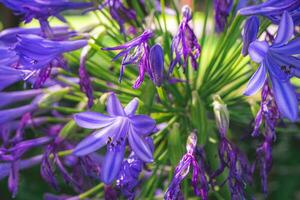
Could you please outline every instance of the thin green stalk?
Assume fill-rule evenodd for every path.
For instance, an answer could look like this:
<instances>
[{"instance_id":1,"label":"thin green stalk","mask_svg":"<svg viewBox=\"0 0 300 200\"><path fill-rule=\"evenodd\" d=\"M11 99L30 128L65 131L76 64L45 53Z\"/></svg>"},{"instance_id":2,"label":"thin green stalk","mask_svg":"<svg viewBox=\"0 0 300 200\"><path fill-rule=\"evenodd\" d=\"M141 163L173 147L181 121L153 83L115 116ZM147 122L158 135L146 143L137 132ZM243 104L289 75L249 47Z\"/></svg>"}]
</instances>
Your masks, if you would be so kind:
<instances>
[{"instance_id":1,"label":"thin green stalk","mask_svg":"<svg viewBox=\"0 0 300 200\"><path fill-rule=\"evenodd\" d=\"M79 199L82 200L87 198L94 194L100 190L103 189L104 185L103 183L99 183L99 184L89 190L85 191L87 192L82 193L79 195Z\"/></svg>"}]
</instances>

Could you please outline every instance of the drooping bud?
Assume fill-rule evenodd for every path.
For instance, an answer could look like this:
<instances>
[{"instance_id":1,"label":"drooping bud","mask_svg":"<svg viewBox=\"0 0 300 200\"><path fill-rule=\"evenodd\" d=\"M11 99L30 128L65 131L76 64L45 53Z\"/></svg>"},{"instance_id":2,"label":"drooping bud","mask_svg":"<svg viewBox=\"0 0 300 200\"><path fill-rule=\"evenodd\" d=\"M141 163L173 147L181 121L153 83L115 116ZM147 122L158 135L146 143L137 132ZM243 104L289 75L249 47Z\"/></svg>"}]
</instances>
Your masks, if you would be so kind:
<instances>
[{"instance_id":1,"label":"drooping bud","mask_svg":"<svg viewBox=\"0 0 300 200\"><path fill-rule=\"evenodd\" d=\"M196 148L197 142L197 137L195 133L196 132L192 132L188 137L186 146L187 152L193 154Z\"/></svg>"},{"instance_id":2,"label":"drooping bud","mask_svg":"<svg viewBox=\"0 0 300 200\"><path fill-rule=\"evenodd\" d=\"M160 87L163 81L164 61L164 55L163 50L160 44L155 44L152 48L151 46L149 58L150 58L150 77L155 85Z\"/></svg>"},{"instance_id":3,"label":"drooping bud","mask_svg":"<svg viewBox=\"0 0 300 200\"><path fill-rule=\"evenodd\" d=\"M229 112L227 108L227 106L222 100L219 95L214 95L213 98L214 101L213 102L214 112L216 120L217 126L222 137L225 137L225 135L229 127Z\"/></svg>"}]
</instances>

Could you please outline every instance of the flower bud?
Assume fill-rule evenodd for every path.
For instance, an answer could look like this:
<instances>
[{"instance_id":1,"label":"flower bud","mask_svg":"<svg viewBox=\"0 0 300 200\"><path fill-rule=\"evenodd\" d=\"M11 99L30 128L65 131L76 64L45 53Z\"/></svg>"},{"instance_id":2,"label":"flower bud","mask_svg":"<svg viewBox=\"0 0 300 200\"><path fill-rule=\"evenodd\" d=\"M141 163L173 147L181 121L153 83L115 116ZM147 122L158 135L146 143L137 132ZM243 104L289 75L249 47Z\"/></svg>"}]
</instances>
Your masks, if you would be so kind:
<instances>
[{"instance_id":1,"label":"flower bud","mask_svg":"<svg viewBox=\"0 0 300 200\"><path fill-rule=\"evenodd\" d=\"M197 136L195 132L192 132L188 137L186 146L187 152L193 154L195 150L197 143Z\"/></svg>"},{"instance_id":2,"label":"flower bud","mask_svg":"<svg viewBox=\"0 0 300 200\"><path fill-rule=\"evenodd\" d=\"M188 5L186 5L182 7L182 15L188 19L186 20L190 20L192 18L192 14L191 9Z\"/></svg>"},{"instance_id":3,"label":"flower bud","mask_svg":"<svg viewBox=\"0 0 300 200\"><path fill-rule=\"evenodd\" d=\"M254 16L252 16L248 18L244 26L243 33L243 45L242 54L243 56L247 56L248 54L248 50L250 43L256 40L257 39L257 35L259 30L259 21L258 17Z\"/></svg>"},{"instance_id":4,"label":"flower bud","mask_svg":"<svg viewBox=\"0 0 300 200\"><path fill-rule=\"evenodd\" d=\"M214 97L213 95L213 104L215 117L218 129L221 134L222 137L224 137L229 127L229 113L226 105L222 100L219 95L215 95Z\"/></svg>"},{"instance_id":5,"label":"flower bud","mask_svg":"<svg viewBox=\"0 0 300 200\"><path fill-rule=\"evenodd\" d=\"M160 87L163 81L164 62L164 55L162 47L158 44L156 44L150 49L150 53L149 57L150 61L150 77L155 85Z\"/></svg>"}]
</instances>

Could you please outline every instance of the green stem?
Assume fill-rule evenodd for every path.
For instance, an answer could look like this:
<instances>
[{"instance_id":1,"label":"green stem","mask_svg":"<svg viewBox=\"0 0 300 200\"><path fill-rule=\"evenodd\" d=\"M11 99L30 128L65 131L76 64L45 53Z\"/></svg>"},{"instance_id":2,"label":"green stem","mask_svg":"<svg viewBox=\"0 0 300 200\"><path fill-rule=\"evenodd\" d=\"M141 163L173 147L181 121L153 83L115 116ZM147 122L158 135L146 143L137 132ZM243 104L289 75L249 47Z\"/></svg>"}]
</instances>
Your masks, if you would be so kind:
<instances>
[{"instance_id":1,"label":"green stem","mask_svg":"<svg viewBox=\"0 0 300 200\"><path fill-rule=\"evenodd\" d=\"M84 199L95 193L99 190L103 188L104 186L104 184L103 183L99 183L99 184L89 190L88 190L85 192L79 195L79 199L82 200L80 199Z\"/></svg>"}]
</instances>

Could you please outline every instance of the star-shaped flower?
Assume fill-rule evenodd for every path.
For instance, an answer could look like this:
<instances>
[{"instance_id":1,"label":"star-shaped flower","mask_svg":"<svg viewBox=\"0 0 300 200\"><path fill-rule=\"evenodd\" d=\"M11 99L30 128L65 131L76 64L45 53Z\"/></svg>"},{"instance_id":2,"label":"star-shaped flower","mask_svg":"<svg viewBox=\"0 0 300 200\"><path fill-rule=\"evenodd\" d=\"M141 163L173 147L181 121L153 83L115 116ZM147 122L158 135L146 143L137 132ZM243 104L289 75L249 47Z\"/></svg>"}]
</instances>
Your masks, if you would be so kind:
<instances>
[{"instance_id":1,"label":"star-shaped flower","mask_svg":"<svg viewBox=\"0 0 300 200\"><path fill-rule=\"evenodd\" d=\"M81 156L94 152L107 144L107 151L102 168L102 179L104 183L109 184L115 179L118 174L121 167L125 152L126 142L127 139L133 152L144 162L153 162L153 157L151 148L144 138L153 132L156 124L153 119L145 115L134 115L138 105L138 99L135 98L123 109L122 105L114 93L111 93L107 101L107 111L109 115L106 115L90 111L76 114L74 117L75 122L81 127L91 129L96 129L92 134L80 142L76 147L73 153L74 155Z\"/></svg>"}]
</instances>

